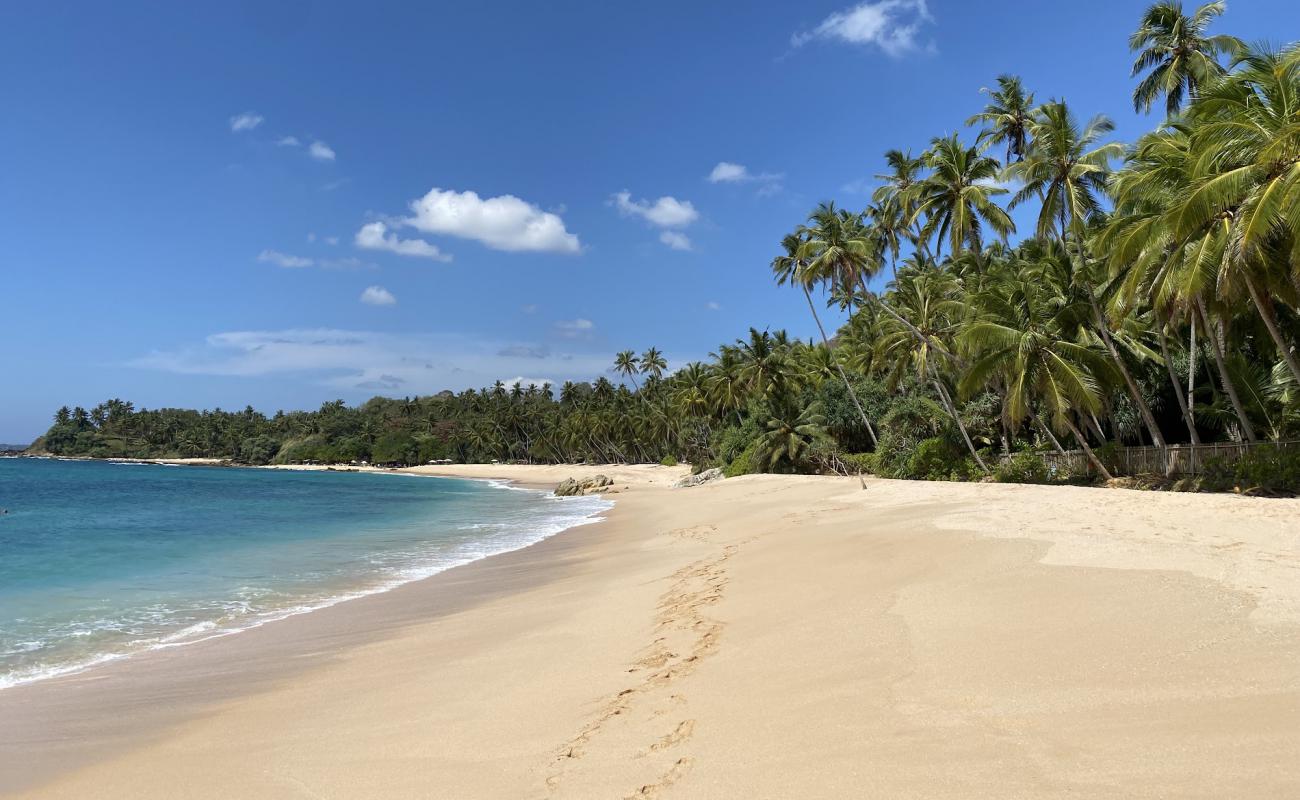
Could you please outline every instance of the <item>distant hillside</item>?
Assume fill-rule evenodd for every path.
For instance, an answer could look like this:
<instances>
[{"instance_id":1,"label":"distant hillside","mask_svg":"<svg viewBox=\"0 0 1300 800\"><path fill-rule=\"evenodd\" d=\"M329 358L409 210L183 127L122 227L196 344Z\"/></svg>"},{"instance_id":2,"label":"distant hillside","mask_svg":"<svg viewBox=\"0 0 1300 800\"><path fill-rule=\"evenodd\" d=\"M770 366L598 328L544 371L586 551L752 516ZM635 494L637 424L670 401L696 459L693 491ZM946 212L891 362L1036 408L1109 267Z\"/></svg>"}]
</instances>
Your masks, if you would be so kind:
<instances>
[{"instance_id":1,"label":"distant hillside","mask_svg":"<svg viewBox=\"0 0 1300 800\"><path fill-rule=\"evenodd\" d=\"M19 452L27 450L30 445L28 444L12 444L0 443L0 452Z\"/></svg>"}]
</instances>

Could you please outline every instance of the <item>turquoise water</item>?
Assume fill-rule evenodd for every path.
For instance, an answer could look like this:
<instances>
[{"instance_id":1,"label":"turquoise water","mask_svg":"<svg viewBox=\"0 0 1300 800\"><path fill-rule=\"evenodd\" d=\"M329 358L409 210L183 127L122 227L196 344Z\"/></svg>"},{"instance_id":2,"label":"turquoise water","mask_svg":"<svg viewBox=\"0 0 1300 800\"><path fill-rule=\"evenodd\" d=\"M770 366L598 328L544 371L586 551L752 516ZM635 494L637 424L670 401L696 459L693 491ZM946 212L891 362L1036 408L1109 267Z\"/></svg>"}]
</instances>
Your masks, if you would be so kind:
<instances>
[{"instance_id":1,"label":"turquoise water","mask_svg":"<svg viewBox=\"0 0 1300 800\"><path fill-rule=\"evenodd\" d=\"M611 504L599 498L560 498L489 482L384 474L310 472L3 458L0 466L0 556L0 688L76 670L152 648L174 646L231 633L421 578L463 563L530 544L566 528L592 520Z\"/></svg>"}]
</instances>

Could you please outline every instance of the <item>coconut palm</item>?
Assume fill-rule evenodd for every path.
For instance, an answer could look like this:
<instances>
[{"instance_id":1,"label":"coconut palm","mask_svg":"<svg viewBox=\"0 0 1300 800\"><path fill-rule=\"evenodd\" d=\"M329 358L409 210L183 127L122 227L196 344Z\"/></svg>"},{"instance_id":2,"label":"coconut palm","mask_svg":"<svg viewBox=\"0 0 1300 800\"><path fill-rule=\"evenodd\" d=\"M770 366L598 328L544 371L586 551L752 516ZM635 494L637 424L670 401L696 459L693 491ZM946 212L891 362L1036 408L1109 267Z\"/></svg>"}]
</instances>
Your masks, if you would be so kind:
<instances>
[{"instance_id":1,"label":"coconut palm","mask_svg":"<svg viewBox=\"0 0 1300 800\"><path fill-rule=\"evenodd\" d=\"M1074 340L1073 330L1079 309L1070 304L1066 294L1037 265L1027 265L989 290L970 298L978 310L977 317L958 336L963 349L975 359L958 384L963 396L971 396L999 378L1005 387L1005 411L1015 425L1030 417L1036 418L1035 404L1047 411L1051 424L1069 431L1100 474L1109 480L1110 473L1095 454L1073 417L1077 415L1094 415L1101 410L1101 385L1111 368L1105 353Z\"/></svg>"},{"instance_id":2,"label":"coconut palm","mask_svg":"<svg viewBox=\"0 0 1300 800\"><path fill-rule=\"evenodd\" d=\"M1135 111L1149 111L1160 95L1164 94L1166 114L1174 117L1185 101L1196 98L1198 89L1224 73L1224 69L1219 59L1223 56L1234 57L1244 49L1243 43L1235 37L1226 35L1207 36L1206 31L1210 23L1226 10L1226 3L1219 1L1202 4L1189 16L1184 12L1182 3L1175 0L1161 0L1147 9L1129 42L1130 50L1138 53L1131 72L1131 78L1150 70L1135 88L1132 96Z\"/></svg>"},{"instance_id":3,"label":"coconut palm","mask_svg":"<svg viewBox=\"0 0 1300 800\"><path fill-rule=\"evenodd\" d=\"M633 350L624 350L616 354L614 365L614 370L626 378L631 378L636 388L639 389L636 379L636 374L640 371L639 362Z\"/></svg>"},{"instance_id":4,"label":"coconut palm","mask_svg":"<svg viewBox=\"0 0 1300 800\"><path fill-rule=\"evenodd\" d=\"M1001 168L996 159L981 154L977 148L963 145L955 134L948 137L934 139L924 158L931 174L913 185L909 191L916 204L911 221L925 220L919 235L922 240L936 239L935 257L941 256L944 240L948 240L950 252L956 257L967 247L977 250L982 247L985 225L1001 239L1015 231L1015 225L1007 213L993 202L994 197L1008 192L996 184Z\"/></svg>"},{"instance_id":5,"label":"coconut palm","mask_svg":"<svg viewBox=\"0 0 1300 800\"><path fill-rule=\"evenodd\" d=\"M1004 74L997 77L998 89L983 87L980 91L989 95L989 100L983 111L969 118L966 122L967 126L981 125L983 128L977 138L977 144L984 147L1005 144L1007 148L1005 162L1009 164L1022 159L1028 150L1030 138L1030 123L1034 108L1034 94L1025 92L1019 76Z\"/></svg>"},{"instance_id":6,"label":"coconut palm","mask_svg":"<svg viewBox=\"0 0 1300 800\"><path fill-rule=\"evenodd\" d=\"M826 349L831 352L831 344L812 299L810 289L814 276L808 269L808 263L799 256L805 240L799 233L791 233L783 237L781 245L783 253L772 260L771 269L778 286L789 284L800 286ZM874 445L877 441L875 430L864 411L857 395L839 359L832 353L835 367Z\"/></svg>"},{"instance_id":7,"label":"coconut palm","mask_svg":"<svg viewBox=\"0 0 1300 800\"><path fill-rule=\"evenodd\" d=\"M649 347L640 357L640 370L642 374L648 375L650 379L656 380L660 379L667 368L667 362L660 350L654 347Z\"/></svg>"}]
</instances>

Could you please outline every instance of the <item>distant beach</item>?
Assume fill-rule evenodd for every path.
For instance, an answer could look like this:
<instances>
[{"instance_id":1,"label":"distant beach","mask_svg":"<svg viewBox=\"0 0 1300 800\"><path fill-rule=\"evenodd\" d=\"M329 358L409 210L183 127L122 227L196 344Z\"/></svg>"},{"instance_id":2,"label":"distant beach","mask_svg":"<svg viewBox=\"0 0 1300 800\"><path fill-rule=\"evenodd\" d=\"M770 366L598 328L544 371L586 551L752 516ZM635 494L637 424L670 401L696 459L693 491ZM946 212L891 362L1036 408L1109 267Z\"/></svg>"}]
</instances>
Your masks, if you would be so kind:
<instances>
[{"instance_id":1,"label":"distant beach","mask_svg":"<svg viewBox=\"0 0 1300 800\"><path fill-rule=\"evenodd\" d=\"M385 797L826 797L1130 796L1281 797L1300 792L1300 564L1300 501L1060 487L756 475L672 490L684 468L480 465L414 471L546 485L603 471L615 480L608 519L396 589L230 636L0 693L0 768L5 790L26 797L134 797L166 794L183 785L188 797L380 796Z\"/></svg>"}]
</instances>

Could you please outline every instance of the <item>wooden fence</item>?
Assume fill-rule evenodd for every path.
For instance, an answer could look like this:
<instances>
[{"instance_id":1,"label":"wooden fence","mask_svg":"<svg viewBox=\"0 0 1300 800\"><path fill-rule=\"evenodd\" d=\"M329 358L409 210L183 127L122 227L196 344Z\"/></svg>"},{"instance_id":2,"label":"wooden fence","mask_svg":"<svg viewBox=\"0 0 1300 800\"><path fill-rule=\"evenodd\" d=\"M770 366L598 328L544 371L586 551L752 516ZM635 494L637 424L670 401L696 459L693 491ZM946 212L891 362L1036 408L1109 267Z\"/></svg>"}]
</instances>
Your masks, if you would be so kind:
<instances>
[{"instance_id":1,"label":"wooden fence","mask_svg":"<svg viewBox=\"0 0 1300 800\"><path fill-rule=\"evenodd\" d=\"M1162 447L1148 446L1120 448L1109 466L1115 474L1126 475L1151 474L1172 476L1201 474L1209 461L1234 462L1254 448L1269 447L1284 449L1300 449L1300 440L1288 440L1279 442L1187 444ZM1078 473L1090 470L1091 466L1083 450L1073 450L1063 454L1053 451L1041 453L1042 457L1053 472Z\"/></svg>"}]
</instances>

